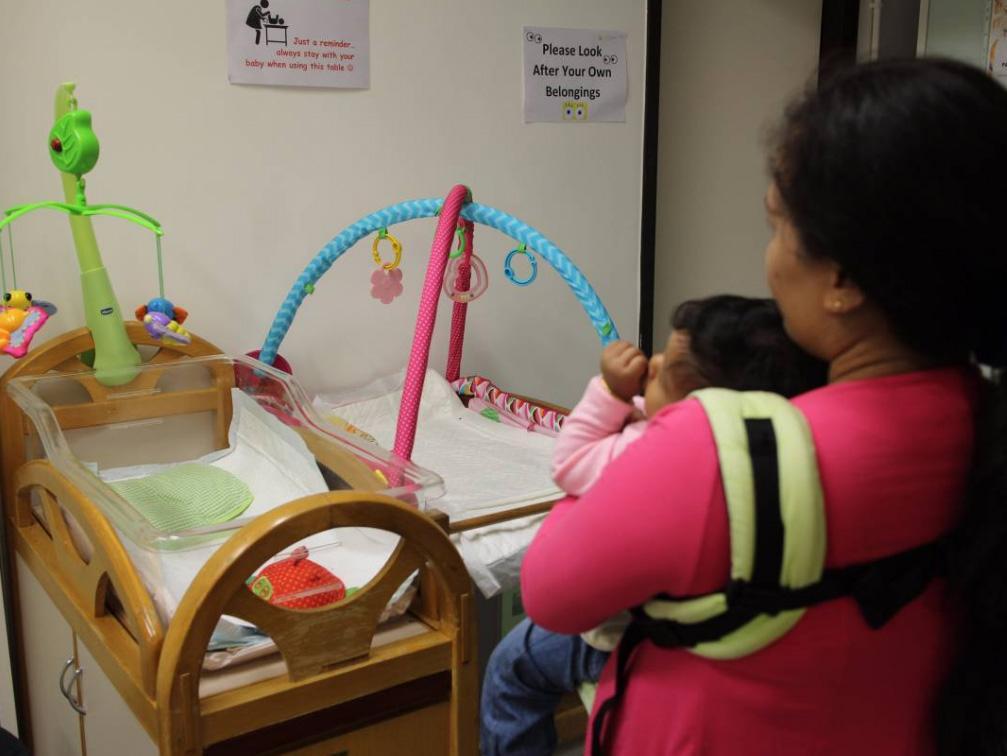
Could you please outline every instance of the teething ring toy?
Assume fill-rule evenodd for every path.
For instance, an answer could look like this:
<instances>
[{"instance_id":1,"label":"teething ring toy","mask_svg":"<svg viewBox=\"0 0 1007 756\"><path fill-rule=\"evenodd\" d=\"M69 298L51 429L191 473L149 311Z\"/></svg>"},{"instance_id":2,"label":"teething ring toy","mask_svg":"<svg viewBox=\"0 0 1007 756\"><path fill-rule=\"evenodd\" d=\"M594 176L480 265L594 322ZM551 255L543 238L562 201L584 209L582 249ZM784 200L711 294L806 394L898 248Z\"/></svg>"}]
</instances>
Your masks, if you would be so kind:
<instances>
[{"instance_id":1,"label":"teething ring toy","mask_svg":"<svg viewBox=\"0 0 1007 756\"><path fill-rule=\"evenodd\" d=\"M459 225L456 229L456 236L458 241L458 245L449 255L449 259L454 260L458 258L465 252L466 246L466 238L463 226Z\"/></svg>"},{"instance_id":2,"label":"teething ring toy","mask_svg":"<svg viewBox=\"0 0 1007 756\"><path fill-rule=\"evenodd\" d=\"M458 276L458 271L463 261L461 257L451 259L446 270L443 282L444 293L452 300L459 303L469 303L485 292L488 287L488 274L485 264L477 255L472 254L469 259L471 267L470 285L468 291L456 291L455 286Z\"/></svg>"},{"instance_id":3,"label":"teething ring toy","mask_svg":"<svg viewBox=\"0 0 1007 756\"><path fill-rule=\"evenodd\" d=\"M518 286L529 286L537 277L538 266L536 258L527 248L525 244L522 244L511 250L505 258L504 269L505 276L514 284ZM513 258L519 254L526 255L530 265L530 271L526 278L518 278L512 266Z\"/></svg>"},{"instance_id":4,"label":"teething ring toy","mask_svg":"<svg viewBox=\"0 0 1007 756\"><path fill-rule=\"evenodd\" d=\"M387 271L395 270L400 265L402 254L402 245L396 237L387 232L387 229L382 229L378 234L372 245L372 256L375 264ZM394 257L391 262L383 262L379 248L379 244L383 239L387 239L391 244Z\"/></svg>"}]
</instances>

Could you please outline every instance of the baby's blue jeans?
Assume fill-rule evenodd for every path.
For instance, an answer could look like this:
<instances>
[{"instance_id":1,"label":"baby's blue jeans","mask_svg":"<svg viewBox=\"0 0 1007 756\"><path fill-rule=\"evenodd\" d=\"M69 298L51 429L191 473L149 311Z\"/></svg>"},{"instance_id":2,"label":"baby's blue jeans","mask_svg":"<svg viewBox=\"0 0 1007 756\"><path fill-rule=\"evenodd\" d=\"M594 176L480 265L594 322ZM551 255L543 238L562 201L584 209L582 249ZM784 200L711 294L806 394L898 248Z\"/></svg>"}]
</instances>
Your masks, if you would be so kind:
<instances>
[{"instance_id":1,"label":"baby's blue jeans","mask_svg":"<svg viewBox=\"0 0 1007 756\"><path fill-rule=\"evenodd\" d=\"M505 636L490 657L484 677L481 704L481 749L483 756L547 756L553 753L557 740L553 717L560 698L565 693L577 690L584 681L598 681L609 654L590 647L578 636L562 635L545 630L526 618Z\"/></svg>"}]
</instances>

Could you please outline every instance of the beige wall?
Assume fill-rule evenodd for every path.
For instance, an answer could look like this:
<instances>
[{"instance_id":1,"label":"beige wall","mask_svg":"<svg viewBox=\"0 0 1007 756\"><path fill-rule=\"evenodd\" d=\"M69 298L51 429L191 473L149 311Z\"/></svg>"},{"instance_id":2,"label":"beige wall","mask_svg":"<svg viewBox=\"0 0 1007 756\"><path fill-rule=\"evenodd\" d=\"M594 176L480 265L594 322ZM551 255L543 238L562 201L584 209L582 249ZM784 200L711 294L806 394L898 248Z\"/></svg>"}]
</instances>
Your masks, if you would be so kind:
<instances>
[{"instance_id":1,"label":"beige wall","mask_svg":"<svg viewBox=\"0 0 1007 756\"><path fill-rule=\"evenodd\" d=\"M663 11L660 128L655 277L655 344L664 344L670 312L681 299L723 292L757 295L766 294L762 271L762 254L767 237L762 201L766 183L764 146L766 130L780 114L784 103L814 75L819 51L821 2L814 0L668 0Z\"/></svg>"},{"instance_id":2,"label":"beige wall","mask_svg":"<svg viewBox=\"0 0 1007 756\"><path fill-rule=\"evenodd\" d=\"M260 347L278 306L310 259L338 232L364 215L403 200L444 195L454 183L468 183L476 200L520 217L565 250L598 290L619 330L632 336L637 330L645 0L402 0L370 2L371 88L365 91L229 86L226 76L224 1L103 0L69 16L67 0L7 3L0 31L0 84L6 116L0 124L0 208L58 196L59 182L45 149L55 86L75 79L82 108L92 109L102 157L87 183L90 201L123 203L149 212L164 224L166 294L191 313L186 326L232 353ZM519 289L505 280L502 261L514 244L499 233L483 228L476 233L476 249L489 268L490 290L470 308L463 370L491 376L498 384L558 402L573 403L597 368L599 341L582 309L563 281L543 263L534 286ZM370 297L370 240L361 242L335 264L302 307L281 349L309 392L331 392L404 367L435 223L428 220L397 225L393 232L403 243L404 294L387 307ZM617 30L627 32L628 98L625 123L524 124L522 110L522 25ZM40 213L17 222L18 282L61 308L45 338L84 322L66 219ZM129 313L158 290L150 235L118 220L98 219L94 226L123 310ZM447 351L450 300L442 299L431 363L442 370ZM274 7L297 6L294 0L275 0Z\"/></svg>"}]
</instances>

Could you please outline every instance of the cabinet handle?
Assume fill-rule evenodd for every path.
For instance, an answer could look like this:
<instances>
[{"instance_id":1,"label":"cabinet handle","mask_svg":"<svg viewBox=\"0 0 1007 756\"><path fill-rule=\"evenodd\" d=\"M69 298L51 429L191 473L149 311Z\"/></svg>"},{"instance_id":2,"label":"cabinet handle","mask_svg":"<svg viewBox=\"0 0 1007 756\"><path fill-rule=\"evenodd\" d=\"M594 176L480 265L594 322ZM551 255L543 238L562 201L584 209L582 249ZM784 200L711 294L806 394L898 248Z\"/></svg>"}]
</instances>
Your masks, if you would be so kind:
<instances>
[{"instance_id":1,"label":"cabinet handle","mask_svg":"<svg viewBox=\"0 0 1007 756\"><path fill-rule=\"evenodd\" d=\"M66 677L67 672L74 666L75 659L71 656L66 662L61 672L59 684L60 691L71 707L79 714L86 715L86 710L83 705L72 696L70 689L74 682L79 679L83 671L81 667L74 668L73 674L68 683Z\"/></svg>"},{"instance_id":2,"label":"cabinet handle","mask_svg":"<svg viewBox=\"0 0 1007 756\"><path fill-rule=\"evenodd\" d=\"M69 696L67 685L65 679L66 674L74 664L74 658L70 656L67 660L61 672L59 680L59 689L61 693L65 698Z\"/></svg>"},{"instance_id":3,"label":"cabinet handle","mask_svg":"<svg viewBox=\"0 0 1007 756\"><path fill-rule=\"evenodd\" d=\"M78 680L81 676L83 671L82 667L76 667L67 689L67 699L71 707L79 714L83 716L87 714L86 709L81 702L76 699L71 693L70 689L74 682Z\"/></svg>"}]
</instances>

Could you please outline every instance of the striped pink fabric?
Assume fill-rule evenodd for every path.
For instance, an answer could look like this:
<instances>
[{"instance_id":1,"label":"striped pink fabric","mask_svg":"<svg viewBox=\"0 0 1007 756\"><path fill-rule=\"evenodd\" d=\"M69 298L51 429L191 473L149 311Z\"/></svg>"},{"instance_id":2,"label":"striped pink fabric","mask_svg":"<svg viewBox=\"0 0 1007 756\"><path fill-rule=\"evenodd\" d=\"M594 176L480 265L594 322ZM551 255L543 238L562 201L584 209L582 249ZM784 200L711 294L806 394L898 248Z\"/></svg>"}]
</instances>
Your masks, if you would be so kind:
<instances>
[{"instance_id":1,"label":"striped pink fabric","mask_svg":"<svg viewBox=\"0 0 1007 756\"><path fill-rule=\"evenodd\" d=\"M462 207L468 197L468 187L457 184L447 195L441 209L422 291L410 357L406 373L393 450L395 454L404 459L410 459L415 437L417 420L432 336L436 320L438 301L449 254Z\"/></svg>"}]
</instances>

